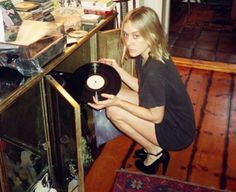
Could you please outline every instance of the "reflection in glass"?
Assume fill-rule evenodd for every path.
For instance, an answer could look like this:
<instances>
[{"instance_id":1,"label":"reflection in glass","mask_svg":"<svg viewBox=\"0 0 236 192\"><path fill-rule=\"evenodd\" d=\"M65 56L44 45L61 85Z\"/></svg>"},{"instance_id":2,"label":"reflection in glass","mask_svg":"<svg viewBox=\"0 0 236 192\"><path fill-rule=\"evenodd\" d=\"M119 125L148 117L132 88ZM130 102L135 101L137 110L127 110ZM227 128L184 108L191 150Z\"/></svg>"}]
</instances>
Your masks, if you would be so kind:
<instances>
[{"instance_id":1,"label":"reflection in glass","mask_svg":"<svg viewBox=\"0 0 236 192\"><path fill-rule=\"evenodd\" d=\"M46 141L45 136L45 131L44 118L39 84L36 84L18 98L17 97L10 106L0 113L0 136L1 146L5 146L1 151L1 155L3 158L4 165L0 165L4 167L7 182L6 184L10 191L15 191L19 192L28 190L30 186L37 182L37 177L48 165L47 150L46 152L45 145ZM11 82L14 84L14 82L18 83L18 81L12 81L15 79L13 77Z\"/></svg>"},{"instance_id":2,"label":"reflection in glass","mask_svg":"<svg viewBox=\"0 0 236 192\"><path fill-rule=\"evenodd\" d=\"M40 153L37 153L26 148L22 145L14 143L13 142L2 139L1 138L1 142L5 144L5 147L3 153L3 157L6 173L8 184L9 191L26 192L37 180L38 176L44 168L45 166L45 161L43 157Z\"/></svg>"},{"instance_id":3,"label":"reflection in glass","mask_svg":"<svg viewBox=\"0 0 236 192\"><path fill-rule=\"evenodd\" d=\"M0 67L0 101L10 94L10 93L21 85L26 81L26 77L22 76L18 71L8 68L4 67Z\"/></svg>"}]
</instances>

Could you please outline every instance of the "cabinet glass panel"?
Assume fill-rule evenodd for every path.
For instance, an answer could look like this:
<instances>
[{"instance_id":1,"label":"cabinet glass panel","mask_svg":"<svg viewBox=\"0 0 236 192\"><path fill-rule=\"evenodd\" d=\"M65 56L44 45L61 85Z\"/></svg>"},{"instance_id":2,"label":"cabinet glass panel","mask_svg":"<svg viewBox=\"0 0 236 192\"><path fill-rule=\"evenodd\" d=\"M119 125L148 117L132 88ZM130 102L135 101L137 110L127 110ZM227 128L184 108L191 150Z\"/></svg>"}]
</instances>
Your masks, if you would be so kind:
<instances>
[{"instance_id":1,"label":"cabinet glass panel","mask_svg":"<svg viewBox=\"0 0 236 192\"><path fill-rule=\"evenodd\" d=\"M79 191L83 191L83 169L82 156L80 148L81 141L80 110L80 106L67 92L52 76L48 75L46 78L46 88L48 105L50 128L50 133L52 153L52 163L54 168L55 174L55 178L58 184L57 188L63 189L67 189L67 188L71 181L76 182L79 189Z\"/></svg>"},{"instance_id":2,"label":"cabinet glass panel","mask_svg":"<svg viewBox=\"0 0 236 192\"><path fill-rule=\"evenodd\" d=\"M9 191L28 191L31 186L37 181L37 178L44 169L48 167L47 158L47 153L44 148L45 146L45 137L44 114L44 110L41 104L41 100L40 87L39 82L27 91L20 97L15 100L9 107L0 113L0 131L1 153L2 161L1 166L4 171L4 174L6 182L4 184Z\"/></svg>"}]
</instances>

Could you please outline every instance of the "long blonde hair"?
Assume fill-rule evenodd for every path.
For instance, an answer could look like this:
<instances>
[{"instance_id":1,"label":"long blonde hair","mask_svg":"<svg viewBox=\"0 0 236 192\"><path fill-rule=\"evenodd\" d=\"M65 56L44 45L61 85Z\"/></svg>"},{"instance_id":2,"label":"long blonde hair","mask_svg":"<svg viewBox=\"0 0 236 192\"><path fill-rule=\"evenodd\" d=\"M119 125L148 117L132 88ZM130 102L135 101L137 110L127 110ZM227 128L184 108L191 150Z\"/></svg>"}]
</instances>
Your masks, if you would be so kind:
<instances>
[{"instance_id":1,"label":"long blonde hair","mask_svg":"<svg viewBox=\"0 0 236 192\"><path fill-rule=\"evenodd\" d=\"M158 16L154 10L148 7L142 6L141 7L131 10L125 17L122 23L121 28L121 41L124 47L122 60L123 62L124 58L130 57L125 44L124 37L124 26L128 21L132 23L138 30L140 34L145 40L149 46L150 47L150 51L149 55L154 59L164 62L164 59L168 59L169 57L169 53L167 49L168 46L166 37Z\"/></svg>"}]
</instances>

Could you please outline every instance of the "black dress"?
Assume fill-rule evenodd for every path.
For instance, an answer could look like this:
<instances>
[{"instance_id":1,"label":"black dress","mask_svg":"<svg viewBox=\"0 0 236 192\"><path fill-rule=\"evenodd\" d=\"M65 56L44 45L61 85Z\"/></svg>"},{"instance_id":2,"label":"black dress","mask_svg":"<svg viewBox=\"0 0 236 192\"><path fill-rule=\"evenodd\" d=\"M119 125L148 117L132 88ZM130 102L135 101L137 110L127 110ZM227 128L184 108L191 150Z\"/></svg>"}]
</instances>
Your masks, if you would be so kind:
<instances>
[{"instance_id":1,"label":"black dress","mask_svg":"<svg viewBox=\"0 0 236 192\"><path fill-rule=\"evenodd\" d=\"M162 122L158 124L155 124L157 140L161 147L167 150L171 151L180 150L185 148L189 146L192 142L196 134L196 130L193 110L190 98L187 92L180 76L172 60L165 60L165 63L155 60L150 57L148 59L144 65L142 65L141 57L136 58L136 70L138 78L139 84L139 105L147 108L151 108L159 106L165 106L164 118Z\"/></svg>"}]
</instances>

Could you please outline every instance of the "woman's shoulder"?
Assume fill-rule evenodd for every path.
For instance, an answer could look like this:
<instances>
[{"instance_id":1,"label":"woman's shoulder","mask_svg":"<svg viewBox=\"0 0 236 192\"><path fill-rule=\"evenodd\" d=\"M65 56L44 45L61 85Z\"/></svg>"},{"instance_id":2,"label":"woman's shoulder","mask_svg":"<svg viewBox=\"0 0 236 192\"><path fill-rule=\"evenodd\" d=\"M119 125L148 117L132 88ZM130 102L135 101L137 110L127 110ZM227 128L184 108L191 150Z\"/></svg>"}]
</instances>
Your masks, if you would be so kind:
<instances>
[{"instance_id":1,"label":"woman's shoulder","mask_svg":"<svg viewBox=\"0 0 236 192\"><path fill-rule=\"evenodd\" d=\"M172 59L171 58L171 57L159 59L156 59L152 57L149 57L150 62L161 64L173 63Z\"/></svg>"},{"instance_id":2,"label":"woman's shoulder","mask_svg":"<svg viewBox=\"0 0 236 192\"><path fill-rule=\"evenodd\" d=\"M145 68L145 72L147 76L151 77L154 76L158 76L158 73L159 75L162 74L165 69L165 64L162 63L162 62L155 59L150 58L146 64Z\"/></svg>"},{"instance_id":3,"label":"woman's shoulder","mask_svg":"<svg viewBox=\"0 0 236 192\"><path fill-rule=\"evenodd\" d=\"M162 61L160 60L155 59L151 58L149 60L149 65L155 68L163 68L163 69L167 67L169 65L173 63L171 59L163 59Z\"/></svg>"}]
</instances>

